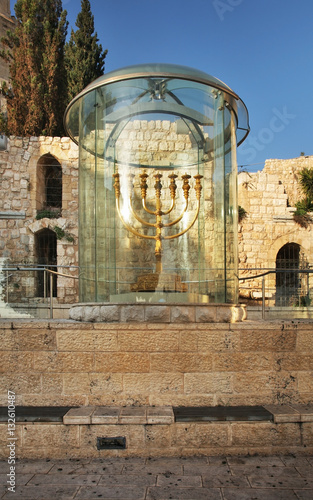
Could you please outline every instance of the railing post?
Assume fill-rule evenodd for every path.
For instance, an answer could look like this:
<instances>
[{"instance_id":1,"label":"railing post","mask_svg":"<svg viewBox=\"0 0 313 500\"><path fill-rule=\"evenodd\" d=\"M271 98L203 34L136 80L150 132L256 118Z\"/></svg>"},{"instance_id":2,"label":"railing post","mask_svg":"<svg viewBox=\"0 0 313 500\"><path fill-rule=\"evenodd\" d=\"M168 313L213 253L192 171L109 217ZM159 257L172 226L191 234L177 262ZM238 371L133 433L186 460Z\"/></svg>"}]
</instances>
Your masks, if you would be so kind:
<instances>
[{"instance_id":1,"label":"railing post","mask_svg":"<svg viewBox=\"0 0 313 500\"><path fill-rule=\"evenodd\" d=\"M266 319L265 318L265 276L263 276L262 279L262 320Z\"/></svg>"},{"instance_id":2,"label":"railing post","mask_svg":"<svg viewBox=\"0 0 313 500\"><path fill-rule=\"evenodd\" d=\"M50 277L50 319L53 319L53 274L51 273L49 273Z\"/></svg>"},{"instance_id":3,"label":"railing post","mask_svg":"<svg viewBox=\"0 0 313 500\"><path fill-rule=\"evenodd\" d=\"M46 298L47 294L47 278L46 267L44 267L44 286L43 284L44 290L44 299Z\"/></svg>"}]
</instances>

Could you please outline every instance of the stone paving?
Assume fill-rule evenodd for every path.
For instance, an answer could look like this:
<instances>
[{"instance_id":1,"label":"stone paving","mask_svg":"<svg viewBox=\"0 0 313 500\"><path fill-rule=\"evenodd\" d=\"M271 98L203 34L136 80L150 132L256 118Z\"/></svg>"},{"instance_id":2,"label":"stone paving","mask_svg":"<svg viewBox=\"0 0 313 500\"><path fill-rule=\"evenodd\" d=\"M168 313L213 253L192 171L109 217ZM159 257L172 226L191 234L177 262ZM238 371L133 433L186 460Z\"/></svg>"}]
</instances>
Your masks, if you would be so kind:
<instances>
[{"instance_id":1,"label":"stone paving","mask_svg":"<svg viewBox=\"0 0 313 500\"><path fill-rule=\"evenodd\" d=\"M119 458L46 460L18 460L16 467L16 481L15 492L7 491L7 485L9 465L6 461L0 462L0 499L39 500L90 500L94 499L111 500L262 500L313 500L313 456L252 456L242 457L229 457L152 458Z\"/></svg>"}]
</instances>

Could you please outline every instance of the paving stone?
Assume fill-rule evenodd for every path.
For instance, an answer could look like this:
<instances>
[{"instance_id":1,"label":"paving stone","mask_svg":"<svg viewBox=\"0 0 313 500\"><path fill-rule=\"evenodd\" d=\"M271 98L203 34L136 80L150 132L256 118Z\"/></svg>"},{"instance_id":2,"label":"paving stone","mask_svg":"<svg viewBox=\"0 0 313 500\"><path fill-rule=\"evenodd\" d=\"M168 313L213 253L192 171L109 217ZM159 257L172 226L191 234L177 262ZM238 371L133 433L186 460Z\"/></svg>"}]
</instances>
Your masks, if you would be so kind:
<instances>
[{"instance_id":1,"label":"paving stone","mask_svg":"<svg viewBox=\"0 0 313 500\"><path fill-rule=\"evenodd\" d=\"M283 475L275 476L263 474L264 475L253 475L249 476L249 482L253 488L261 488L300 489L313 489L313 478L309 480L298 476L293 476Z\"/></svg>"},{"instance_id":2,"label":"paving stone","mask_svg":"<svg viewBox=\"0 0 313 500\"><path fill-rule=\"evenodd\" d=\"M307 457L298 456L300 457L293 456L282 456L281 459L287 467L288 466L296 466L294 467L308 466L311 464L310 463Z\"/></svg>"},{"instance_id":3,"label":"paving stone","mask_svg":"<svg viewBox=\"0 0 313 500\"><path fill-rule=\"evenodd\" d=\"M245 488L249 487L249 480L245 477L233 475L227 475L224 474L220 475L210 476L202 475L203 486L209 488L227 488L225 487L234 488Z\"/></svg>"},{"instance_id":4,"label":"paving stone","mask_svg":"<svg viewBox=\"0 0 313 500\"><path fill-rule=\"evenodd\" d=\"M168 486L170 487L155 487L149 488L146 499L149 500L165 500L169 499L182 500L222 500L220 489L195 488L183 488Z\"/></svg>"},{"instance_id":5,"label":"paving stone","mask_svg":"<svg viewBox=\"0 0 313 500\"><path fill-rule=\"evenodd\" d=\"M76 500L89 500L103 498L103 499L118 500L144 500L146 493L146 487L137 487L135 484L131 487L117 487L113 486L105 487L107 486L87 487L81 487L75 499Z\"/></svg>"},{"instance_id":6,"label":"paving stone","mask_svg":"<svg viewBox=\"0 0 313 500\"><path fill-rule=\"evenodd\" d=\"M16 483L18 486L22 486L25 485L32 479L33 475L34 474L22 474L16 473L15 477L16 479ZM7 485L7 481L9 480L8 471L5 473L1 473L0 476L0 484L3 485Z\"/></svg>"},{"instance_id":7,"label":"paving stone","mask_svg":"<svg viewBox=\"0 0 313 500\"><path fill-rule=\"evenodd\" d=\"M182 476L167 474L157 475L157 486L163 487L168 486L189 487L198 488L202 486L202 480L201 476L190 476L186 475Z\"/></svg>"},{"instance_id":8,"label":"paving stone","mask_svg":"<svg viewBox=\"0 0 313 500\"><path fill-rule=\"evenodd\" d=\"M216 475L223 476L227 476L232 474L231 469L227 464L223 465L206 465L192 464L188 462L184 465L184 475L190 475L199 474L204 475L207 477L215 477Z\"/></svg>"},{"instance_id":9,"label":"paving stone","mask_svg":"<svg viewBox=\"0 0 313 500\"><path fill-rule=\"evenodd\" d=\"M16 465L16 473L21 474L25 474L46 473L50 471L53 466L53 462L47 462L44 460L34 460L22 461L18 460L15 465ZM7 474L9 466L7 461L0 461L0 474L4 473Z\"/></svg>"},{"instance_id":10,"label":"paving stone","mask_svg":"<svg viewBox=\"0 0 313 500\"><path fill-rule=\"evenodd\" d=\"M279 467L280 466L284 466L284 464L280 457L264 456L247 456L239 457L241 456L237 457L228 457L227 460L230 465L252 465L265 466L263 465L271 466L275 466Z\"/></svg>"},{"instance_id":11,"label":"paving stone","mask_svg":"<svg viewBox=\"0 0 313 500\"><path fill-rule=\"evenodd\" d=\"M299 472L293 467L283 467L269 466L247 465L243 465L235 466L231 465L230 467L233 474L236 475L257 476L270 476L268 477L277 476L293 476L300 477Z\"/></svg>"},{"instance_id":12,"label":"paving stone","mask_svg":"<svg viewBox=\"0 0 313 500\"><path fill-rule=\"evenodd\" d=\"M142 474L146 475L155 474L170 474L183 475L183 469L182 465L178 465L174 464L173 465L169 462L170 463L151 464L149 463L146 465L131 464L127 465L123 468L123 474L136 474L134 475Z\"/></svg>"},{"instance_id":13,"label":"paving stone","mask_svg":"<svg viewBox=\"0 0 313 500\"><path fill-rule=\"evenodd\" d=\"M295 490L296 495L298 500L312 500L313 498L313 489L311 490Z\"/></svg>"},{"instance_id":14,"label":"paving stone","mask_svg":"<svg viewBox=\"0 0 313 500\"><path fill-rule=\"evenodd\" d=\"M223 500L285 500L298 500L297 496L291 491L282 490L278 490L272 491L268 489L236 489L226 488L222 490L223 496Z\"/></svg>"},{"instance_id":15,"label":"paving stone","mask_svg":"<svg viewBox=\"0 0 313 500\"><path fill-rule=\"evenodd\" d=\"M55 465L48 474L57 474L61 476L66 474L75 475L82 474L80 475L91 474L100 474L98 475L107 474L121 474L123 467L123 463L106 463L108 462L100 463L95 463L93 462L89 464L63 464Z\"/></svg>"},{"instance_id":16,"label":"paving stone","mask_svg":"<svg viewBox=\"0 0 313 500\"><path fill-rule=\"evenodd\" d=\"M38 485L45 484L49 485L52 484L57 485L55 484L78 485L91 485L98 484L101 478L100 474L95 475L89 472L88 473L82 474L35 474L29 482L29 484L34 485Z\"/></svg>"},{"instance_id":17,"label":"paving stone","mask_svg":"<svg viewBox=\"0 0 313 500\"><path fill-rule=\"evenodd\" d=\"M72 500L77 492L79 487L75 486L69 486L63 485L59 486L55 485L41 485L39 486L20 486L16 487L15 494L9 491L3 497L3 499L8 500L14 498L24 500L45 500L49 499L58 500Z\"/></svg>"},{"instance_id":18,"label":"paving stone","mask_svg":"<svg viewBox=\"0 0 313 500\"><path fill-rule=\"evenodd\" d=\"M125 474L111 474L107 475L102 475L98 485L105 486L121 486L119 487L129 486L131 487L135 485L138 487L142 487L154 486L156 485L157 477L156 475L149 475L145 476L141 475Z\"/></svg>"}]
</instances>

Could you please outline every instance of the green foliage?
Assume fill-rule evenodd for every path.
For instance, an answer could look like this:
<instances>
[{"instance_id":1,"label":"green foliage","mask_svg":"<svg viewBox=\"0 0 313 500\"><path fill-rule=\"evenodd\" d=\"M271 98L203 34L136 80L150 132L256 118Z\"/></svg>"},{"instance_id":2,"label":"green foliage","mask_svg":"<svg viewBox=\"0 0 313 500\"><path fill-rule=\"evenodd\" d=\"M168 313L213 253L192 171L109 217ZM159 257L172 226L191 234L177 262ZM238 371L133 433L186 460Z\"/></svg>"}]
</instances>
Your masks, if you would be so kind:
<instances>
[{"instance_id":1,"label":"green foliage","mask_svg":"<svg viewBox=\"0 0 313 500\"><path fill-rule=\"evenodd\" d=\"M7 130L9 134L25 136L34 135L63 135L63 115L66 104L66 74L64 62L64 48L67 31L66 11L62 11L62 0L17 0L15 5L16 27L14 31L9 33L1 40L5 48L0 55L9 61L12 89L12 94L7 97Z\"/></svg>"},{"instance_id":2,"label":"green foliage","mask_svg":"<svg viewBox=\"0 0 313 500\"><path fill-rule=\"evenodd\" d=\"M299 183L304 193L309 200L313 200L313 169L305 168L299 173Z\"/></svg>"},{"instance_id":3,"label":"green foliage","mask_svg":"<svg viewBox=\"0 0 313 500\"><path fill-rule=\"evenodd\" d=\"M238 208L238 222L240 222L247 217L248 213L247 212L244 208L239 205Z\"/></svg>"},{"instance_id":4,"label":"green foliage","mask_svg":"<svg viewBox=\"0 0 313 500\"><path fill-rule=\"evenodd\" d=\"M62 215L61 214L60 212L46 210L42 210L37 212L36 219L39 220L44 219L42 218L47 218L51 219L58 218Z\"/></svg>"},{"instance_id":5,"label":"green foliage","mask_svg":"<svg viewBox=\"0 0 313 500\"><path fill-rule=\"evenodd\" d=\"M305 198L295 203L296 210L293 216L295 221L302 227L306 228L312 221L312 217L308 214L313 211L313 169L305 168L299 172L299 183L305 195Z\"/></svg>"},{"instance_id":6,"label":"green foliage","mask_svg":"<svg viewBox=\"0 0 313 500\"><path fill-rule=\"evenodd\" d=\"M61 228L58 226L54 226L54 231L56 234L56 238L59 240L64 239L62 238L66 239L66 241L70 242L74 242L74 237L69 233L65 231Z\"/></svg>"},{"instance_id":7,"label":"green foliage","mask_svg":"<svg viewBox=\"0 0 313 500\"><path fill-rule=\"evenodd\" d=\"M102 45L98 43L97 33L94 33L94 17L92 14L89 0L81 0L81 12L77 15L76 25L78 29L76 31L72 30L70 39L65 48L65 62L67 70L68 94L68 102L72 99L90 83L98 77L103 75L105 58L107 54L107 50L102 50Z\"/></svg>"}]
</instances>

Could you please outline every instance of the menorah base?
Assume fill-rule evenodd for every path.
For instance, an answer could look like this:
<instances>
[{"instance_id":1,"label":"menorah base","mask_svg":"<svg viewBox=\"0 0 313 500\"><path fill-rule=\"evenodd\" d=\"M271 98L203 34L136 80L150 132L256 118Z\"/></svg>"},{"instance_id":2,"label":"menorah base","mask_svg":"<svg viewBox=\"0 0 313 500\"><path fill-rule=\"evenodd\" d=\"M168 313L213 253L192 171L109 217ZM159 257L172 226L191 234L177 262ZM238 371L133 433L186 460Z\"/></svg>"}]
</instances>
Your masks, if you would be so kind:
<instances>
[{"instance_id":1,"label":"menorah base","mask_svg":"<svg viewBox=\"0 0 313 500\"><path fill-rule=\"evenodd\" d=\"M149 273L141 275L137 278L137 282L131 285L131 291L140 292L151 292L155 291L160 292L187 292L188 288L187 284L181 282L181 278L178 274L172 273Z\"/></svg>"}]
</instances>

